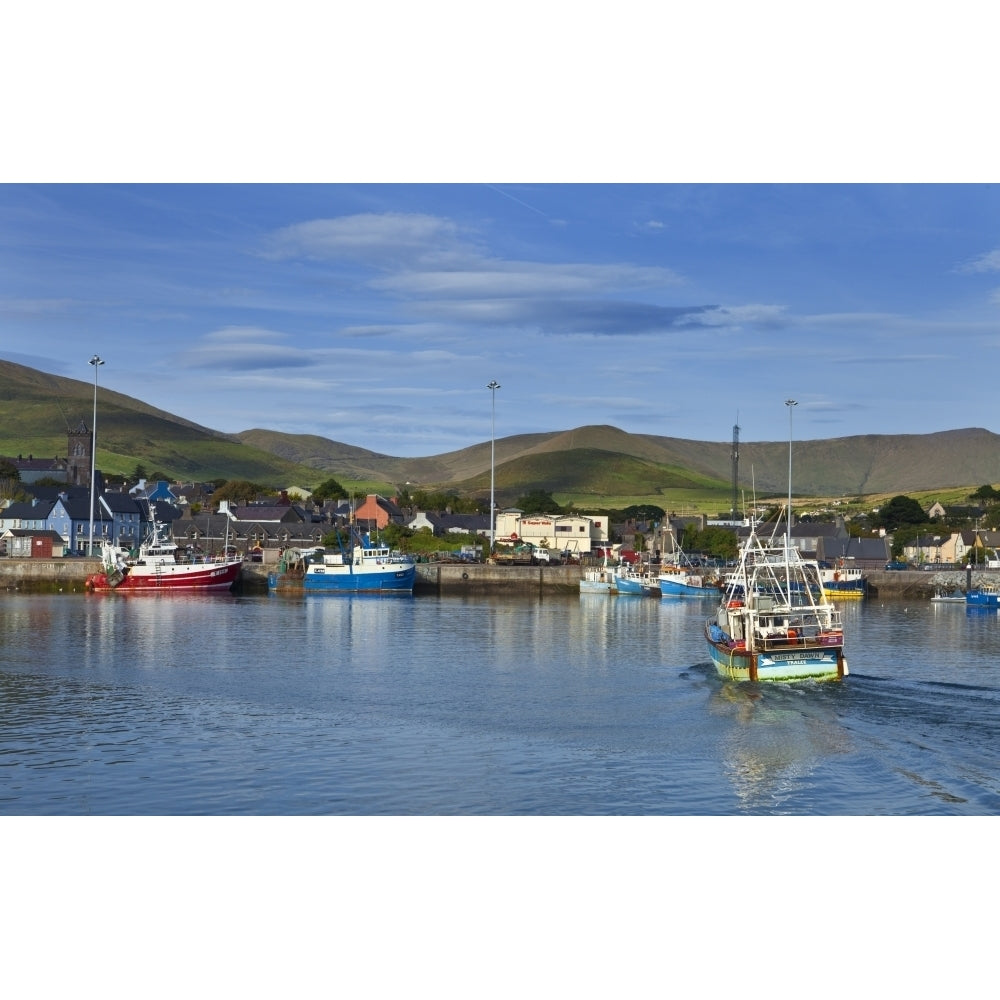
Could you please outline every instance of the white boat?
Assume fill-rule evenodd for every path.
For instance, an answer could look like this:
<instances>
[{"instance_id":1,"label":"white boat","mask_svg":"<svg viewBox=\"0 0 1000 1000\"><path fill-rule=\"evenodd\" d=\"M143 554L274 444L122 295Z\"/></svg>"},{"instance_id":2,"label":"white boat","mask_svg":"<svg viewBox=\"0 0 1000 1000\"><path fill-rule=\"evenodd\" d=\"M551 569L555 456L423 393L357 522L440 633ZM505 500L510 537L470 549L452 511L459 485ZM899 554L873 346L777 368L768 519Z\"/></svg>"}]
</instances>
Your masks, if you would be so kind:
<instances>
[{"instance_id":1,"label":"white boat","mask_svg":"<svg viewBox=\"0 0 1000 1000\"><path fill-rule=\"evenodd\" d=\"M580 593L589 593L612 594L617 593L614 577L614 572L606 563L602 566L597 568L584 569L580 581Z\"/></svg>"},{"instance_id":2,"label":"white boat","mask_svg":"<svg viewBox=\"0 0 1000 1000\"><path fill-rule=\"evenodd\" d=\"M952 591L946 592L939 590L929 599L934 603L947 603L966 604L966 595L960 591Z\"/></svg>"},{"instance_id":3,"label":"white boat","mask_svg":"<svg viewBox=\"0 0 1000 1000\"><path fill-rule=\"evenodd\" d=\"M728 576L716 615L705 623L704 632L712 661L721 676L736 680L763 681L825 680L842 678L848 674L841 613L824 592L817 561L803 558L798 549L791 545L787 530L782 539L760 539L754 527L741 549L737 570Z\"/></svg>"}]
</instances>

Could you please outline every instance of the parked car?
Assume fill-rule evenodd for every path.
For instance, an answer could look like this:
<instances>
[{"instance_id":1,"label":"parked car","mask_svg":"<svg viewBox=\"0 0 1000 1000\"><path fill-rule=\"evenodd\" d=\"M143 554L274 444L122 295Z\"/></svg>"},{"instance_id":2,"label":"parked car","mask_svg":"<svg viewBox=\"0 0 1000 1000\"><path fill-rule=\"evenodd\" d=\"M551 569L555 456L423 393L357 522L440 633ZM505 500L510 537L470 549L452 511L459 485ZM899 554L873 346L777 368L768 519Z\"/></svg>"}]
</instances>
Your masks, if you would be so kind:
<instances>
[{"instance_id":1,"label":"parked car","mask_svg":"<svg viewBox=\"0 0 1000 1000\"><path fill-rule=\"evenodd\" d=\"M909 568L908 563L897 561L890 561L885 566L885 570L905 570Z\"/></svg>"}]
</instances>

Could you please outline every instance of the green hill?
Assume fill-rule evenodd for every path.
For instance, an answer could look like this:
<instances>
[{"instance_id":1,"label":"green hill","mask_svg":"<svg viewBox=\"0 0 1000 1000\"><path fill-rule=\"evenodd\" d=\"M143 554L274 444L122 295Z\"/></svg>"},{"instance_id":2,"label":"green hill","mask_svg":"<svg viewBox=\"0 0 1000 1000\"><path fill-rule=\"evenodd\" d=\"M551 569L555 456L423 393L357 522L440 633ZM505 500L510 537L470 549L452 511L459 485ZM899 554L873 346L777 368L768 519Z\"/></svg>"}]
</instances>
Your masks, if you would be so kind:
<instances>
[{"instance_id":1,"label":"green hill","mask_svg":"<svg viewBox=\"0 0 1000 1000\"><path fill-rule=\"evenodd\" d=\"M138 464L174 479L246 479L275 487L292 484L310 486L330 477L387 491L406 482L424 488L489 493L490 441L436 456L412 458L390 456L312 435L291 435L259 428L228 436L130 397L98 387L100 421L97 462L104 472L130 475ZM673 507L680 497L699 495L724 510L731 499L731 441L697 441L625 432L610 425L498 438L495 443L495 486L505 500L538 489L581 501L591 498L637 498ZM924 492L1000 483L1000 437L985 429L974 428L923 435L871 435L793 442L794 495L832 497ZM91 383L51 375L0 360L0 455L64 456L69 427L91 422L93 391ZM787 489L788 442L741 442L739 472L740 493L779 496Z\"/></svg>"}]
</instances>

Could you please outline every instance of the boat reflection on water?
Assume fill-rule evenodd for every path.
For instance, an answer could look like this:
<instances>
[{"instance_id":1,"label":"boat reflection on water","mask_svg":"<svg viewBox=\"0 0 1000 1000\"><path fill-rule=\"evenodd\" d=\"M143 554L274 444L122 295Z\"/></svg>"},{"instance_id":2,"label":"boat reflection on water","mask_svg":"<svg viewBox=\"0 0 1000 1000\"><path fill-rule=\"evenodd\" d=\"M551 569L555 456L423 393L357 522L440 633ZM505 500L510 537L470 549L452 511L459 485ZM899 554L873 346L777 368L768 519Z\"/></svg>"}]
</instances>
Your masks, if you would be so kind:
<instances>
[{"instance_id":1,"label":"boat reflection on water","mask_svg":"<svg viewBox=\"0 0 1000 1000\"><path fill-rule=\"evenodd\" d=\"M824 704L819 695L820 682L810 682L791 688L762 687L725 679L710 699L709 710L714 714L728 718L732 724L719 749L724 768L739 802L739 812L780 814L783 799L798 801L813 771L825 764L829 757L850 754L854 749L849 735L839 723L834 703Z\"/></svg>"}]
</instances>

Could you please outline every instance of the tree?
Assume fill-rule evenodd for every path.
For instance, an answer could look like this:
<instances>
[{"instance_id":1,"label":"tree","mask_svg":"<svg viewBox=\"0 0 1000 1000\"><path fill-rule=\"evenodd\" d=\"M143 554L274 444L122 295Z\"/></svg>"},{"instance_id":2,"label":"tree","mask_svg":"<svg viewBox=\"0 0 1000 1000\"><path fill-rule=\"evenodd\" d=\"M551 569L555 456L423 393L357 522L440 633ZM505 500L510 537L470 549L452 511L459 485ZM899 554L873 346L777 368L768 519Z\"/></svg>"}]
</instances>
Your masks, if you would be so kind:
<instances>
[{"instance_id":1,"label":"tree","mask_svg":"<svg viewBox=\"0 0 1000 1000\"><path fill-rule=\"evenodd\" d=\"M875 516L878 524L889 532L893 532L898 528L905 525L918 525L930 523L926 513L917 501L904 495L898 495L883 505Z\"/></svg>"},{"instance_id":2,"label":"tree","mask_svg":"<svg viewBox=\"0 0 1000 1000\"><path fill-rule=\"evenodd\" d=\"M215 503L225 500L239 504L248 504L264 491L260 485L244 480L233 480L227 482L215 491L212 498Z\"/></svg>"},{"instance_id":3,"label":"tree","mask_svg":"<svg viewBox=\"0 0 1000 1000\"><path fill-rule=\"evenodd\" d=\"M312 491L312 498L316 501L346 499L349 495L342 485L335 478L328 478L317 486Z\"/></svg>"},{"instance_id":4,"label":"tree","mask_svg":"<svg viewBox=\"0 0 1000 1000\"><path fill-rule=\"evenodd\" d=\"M10 477L0 475L0 500L9 500L13 502L23 502L28 500L29 496L22 486L19 479L15 479Z\"/></svg>"},{"instance_id":5,"label":"tree","mask_svg":"<svg viewBox=\"0 0 1000 1000\"><path fill-rule=\"evenodd\" d=\"M991 484L985 484L969 495L970 499L983 501L986 504L990 505L1000 501L1000 493Z\"/></svg>"},{"instance_id":6,"label":"tree","mask_svg":"<svg viewBox=\"0 0 1000 1000\"><path fill-rule=\"evenodd\" d=\"M558 514L562 513L562 509L556 502L549 492L541 490L535 490L519 498L514 505L526 514Z\"/></svg>"},{"instance_id":7,"label":"tree","mask_svg":"<svg viewBox=\"0 0 1000 1000\"><path fill-rule=\"evenodd\" d=\"M20 475L19 471L14 463L8 459L0 459L0 479L7 479L15 481L20 481Z\"/></svg>"},{"instance_id":8,"label":"tree","mask_svg":"<svg viewBox=\"0 0 1000 1000\"><path fill-rule=\"evenodd\" d=\"M717 526L708 526L703 530L699 530L693 525L687 525L682 534L682 547L688 552L701 552L713 557L728 560L736 557L738 549L738 542L736 534L730 529Z\"/></svg>"},{"instance_id":9,"label":"tree","mask_svg":"<svg viewBox=\"0 0 1000 1000\"><path fill-rule=\"evenodd\" d=\"M665 510L653 504L640 504L630 506L624 509L621 513L628 519L651 521L661 521L665 516Z\"/></svg>"}]
</instances>

